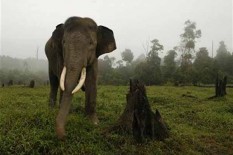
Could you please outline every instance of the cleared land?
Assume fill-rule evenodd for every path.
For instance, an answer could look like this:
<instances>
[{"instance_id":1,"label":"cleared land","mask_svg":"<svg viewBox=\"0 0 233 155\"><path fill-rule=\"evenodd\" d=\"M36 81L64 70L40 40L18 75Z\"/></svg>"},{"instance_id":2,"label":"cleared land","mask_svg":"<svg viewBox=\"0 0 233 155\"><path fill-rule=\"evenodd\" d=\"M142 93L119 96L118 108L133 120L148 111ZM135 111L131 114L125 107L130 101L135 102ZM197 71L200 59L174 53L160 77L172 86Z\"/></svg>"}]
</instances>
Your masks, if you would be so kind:
<instances>
[{"instance_id":1,"label":"cleared land","mask_svg":"<svg viewBox=\"0 0 233 155\"><path fill-rule=\"evenodd\" d=\"M90 124L83 114L84 108L84 92L79 92L74 96L72 109L68 118L67 129L68 135L66 141L62 142L56 139L54 128L56 114L58 107L54 110L49 110L48 105L48 101L49 87L24 88L19 86L4 88L0 88L0 154L109 154L205 154L233 154L233 88L226 89L228 93L226 97L209 100L207 98L214 95L214 88L186 87L155 86L151 87L147 87L147 92L149 101L153 110L159 109L164 119L171 129L170 137L164 141L153 141L149 140L143 144L137 144L133 139L132 135L111 133L102 134L106 128L114 124L124 109L126 102L125 95L129 88L125 86L98 86L97 109L100 121L100 125L96 126Z\"/></svg>"}]
</instances>

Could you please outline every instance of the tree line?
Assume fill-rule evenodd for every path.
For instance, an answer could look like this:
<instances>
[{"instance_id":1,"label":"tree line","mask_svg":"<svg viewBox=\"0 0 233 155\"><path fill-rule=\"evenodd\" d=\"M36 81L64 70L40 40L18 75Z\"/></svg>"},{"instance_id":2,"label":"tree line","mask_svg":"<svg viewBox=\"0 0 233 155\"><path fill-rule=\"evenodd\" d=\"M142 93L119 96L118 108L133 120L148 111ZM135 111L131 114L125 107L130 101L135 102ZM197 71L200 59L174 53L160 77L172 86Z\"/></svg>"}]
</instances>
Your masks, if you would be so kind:
<instances>
[{"instance_id":1,"label":"tree line","mask_svg":"<svg viewBox=\"0 0 233 155\"><path fill-rule=\"evenodd\" d=\"M161 52L164 52L164 46L160 43L158 39L154 39L146 44L149 47L144 47L146 54L141 54L138 58L134 59L133 53L129 48L121 52L121 60L117 60L113 57L107 55L99 60L98 72L98 83L104 85L127 85L130 78L136 78L148 85L161 85L165 84L174 85L191 85L214 84L218 73L219 78L224 76L228 76L228 83L233 83L233 54L228 51L227 47L223 41L220 42L215 57L209 56L210 51L208 51L206 47L202 47L196 50L195 45L197 40L201 38L202 32L196 28L196 23L188 20L184 23L183 33L180 36L180 44L171 49L166 51L166 55L162 58L159 56ZM13 58L6 56L0 56L0 83L3 84L3 83L7 84L10 80L14 81L14 84L29 84L30 80L35 80L37 84L48 84L48 65L47 60L39 60L35 58L21 59Z\"/></svg>"},{"instance_id":2,"label":"tree line","mask_svg":"<svg viewBox=\"0 0 233 155\"><path fill-rule=\"evenodd\" d=\"M48 82L48 65L47 60L38 60L35 58L20 59L7 56L0 56L0 84L9 85L29 85L32 80L34 80L35 81L37 85L47 84Z\"/></svg>"},{"instance_id":3,"label":"tree line","mask_svg":"<svg viewBox=\"0 0 233 155\"><path fill-rule=\"evenodd\" d=\"M217 51L217 55L213 58L208 55L208 51L205 47L201 47L195 54L195 57L192 57L192 59L187 60L186 56L182 56L178 57L177 51L175 49L169 50L162 60L159 56L157 51L151 51L146 55L141 55L135 60L133 60L133 54L130 49L126 49L126 50L122 52L122 60L115 61L114 57L105 56L104 58L99 60L99 75L98 79L100 84L115 85L126 85L130 78L134 78L139 79L147 85L161 85L165 84L174 85L195 85L210 84L214 84L218 73L219 77L228 76L228 83L233 83L233 54L227 51L226 46L222 40ZM129 54L129 58L125 57ZM157 43L157 40L152 40Z\"/></svg>"},{"instance_id":4,"label":"tree line","mask_svg":"<svg viewBox=\"0 0 233 155\"><path fill-rule=\"evenodd\" d=\"M228 51L224 41L220 41L215 57L210 57L209 52L206 47L202 47L195 51L195 44L197 39L201 38L201 30L196 28L196 23L188 20L184 24L184 32L180 36L181 40L179 45L168 51L162 60L158 54L164 50L164 46L160 43L158 39L154 39L150 42L151 46L149 47L146 55L141 55L135 61L133 53L130 49L125 49L121 54L122 58L123 59L115 62L115 58L106 56L102 59L99 60L99 84L122 85L126 85L129 78L136 78L143 82L147 85L160 85L164 84L181 85L193 85L210 84L214 84L217 76L228 76L228 83L233 83L233 54Z\"/></svg>"}]
</instances>

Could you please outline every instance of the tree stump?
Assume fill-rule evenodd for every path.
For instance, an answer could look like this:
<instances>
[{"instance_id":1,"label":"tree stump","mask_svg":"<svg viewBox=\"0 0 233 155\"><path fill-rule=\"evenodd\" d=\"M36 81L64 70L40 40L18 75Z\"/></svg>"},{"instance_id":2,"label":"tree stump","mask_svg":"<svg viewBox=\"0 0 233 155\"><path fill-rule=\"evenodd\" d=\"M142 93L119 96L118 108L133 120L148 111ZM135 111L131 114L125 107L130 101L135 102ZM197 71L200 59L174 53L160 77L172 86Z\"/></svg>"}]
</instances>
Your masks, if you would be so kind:
<instances>
[{"instance_id":1,"label":"tree stump","mask_svg":"<svg viewBox=\"0 0 233 155\"><path fill-rule=\"evenodd\" d=\"M29 88L34 88L35 86L35 81L33 80L31 80L29 86Z\"/></svg>"},{"instance_id":2,"label":"tree stump","mask_svg":"<svg viewBox=\"0 0 233 155\"><path fill-rule=\"evenodd\" d=\"M227 80L227 76L224 76L223 80L218 78L220 77L217 75L215 85L215 95L211 97L208 98L210 99L218 97L222 97L226 95L227 94L226 90Z\"/></svg>"},{"instance_id":3,"label":"tree stump","mask_svg":"<svg viewBox=\"0 0 233 155\"><path fill-rule=\"evenodd\" d=\"M218 97L222 97L226 95L227 94L226 90L227 80L227 76L224 76L223 80L218 78L220 77L217 75L215 85L215 95L211 97L207 98L210 99L212 99Z\"/></svg>"},{"instance_id":4,"label":"tree stump","mask_svg":"<svg viewBox=\"0 0 233 155\"><path fill-rule=\"evenodd\" d=\"M222 87L223 93L223 95L226 95L227 94L226 90L227 80L227 76L224 76Z\"/></svg>"},{"instance_id":5,"label":"tree stump","mask_svg":"<svg viewBox=\"0 0 233 155\"><path fill-rule=\"evenodd\" d=\"M147 98L146 94L146 90L143 84L141 83L137 80L130 80L130 89L127 95L126 96L127 103L123 113L122 114L119 118L117 122L110 130L112 131L132 133L134 138L139 142L143 142L144 138L148 138L160 140L163 140L169 136L168 129L163 120L158 110L156 110L156 114L152 111Z\"/></svg>"}]
</instances>

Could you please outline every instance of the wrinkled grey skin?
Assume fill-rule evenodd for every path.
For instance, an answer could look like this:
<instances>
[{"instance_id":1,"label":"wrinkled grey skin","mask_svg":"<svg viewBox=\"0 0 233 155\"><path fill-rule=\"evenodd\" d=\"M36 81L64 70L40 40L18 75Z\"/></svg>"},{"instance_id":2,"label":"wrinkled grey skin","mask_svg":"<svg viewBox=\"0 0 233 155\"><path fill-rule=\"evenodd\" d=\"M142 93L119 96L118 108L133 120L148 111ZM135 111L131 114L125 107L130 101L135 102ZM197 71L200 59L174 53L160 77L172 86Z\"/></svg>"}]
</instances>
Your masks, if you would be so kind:
<instances>
[{"instance_id":1,"label":"wrinkled grey skin","mask_svg":"<svg viewBox=\"0 0 233 155\"><path fill-rule=\"evenodd\" d=\"M67 115L68 115L73 95L71 92L76 86L79 80L82 68L86 67L85 94L85 112L87 116L93 123L98 124L98 119L96 113L97 76L98 60L99 56L105 53L111 52L116 49L116 46L113 31L103 26L99 26L91 19L89 18L73 17L68 18L63 26L63 24L58 25L53 33L52 37L47 41L45 48L46 55L48 59L49 63L49 75L51 88L50 93L50 106L54 106L56 102L56 97L61 73L64 65L67 69L65 79L65 89L63 93L61 90L60 107L59 112L56 119L56 132L59 139L64 139L65 135L65 126Z\"/></svg>"},{"instance_id":2,"label":"wrinkled grey skin","mask_svg":"<svg viewBox=\"0 0 233 155\"><path fill-rule=\"evenodd\" d=\"M58 24L51 37L47 42L45 48L45 52L48 59L49 65L49 71L50 89L50 100L49 102L51 107L54 107L56 102L57 91L59 86L59 81L60 77L63 67L64 60L63 57L63 51L62 42L64 31L64 25L62 24ZM61 102L62 92L62 91L60 91L60 100Z\"/></svg>"}]
</instances>

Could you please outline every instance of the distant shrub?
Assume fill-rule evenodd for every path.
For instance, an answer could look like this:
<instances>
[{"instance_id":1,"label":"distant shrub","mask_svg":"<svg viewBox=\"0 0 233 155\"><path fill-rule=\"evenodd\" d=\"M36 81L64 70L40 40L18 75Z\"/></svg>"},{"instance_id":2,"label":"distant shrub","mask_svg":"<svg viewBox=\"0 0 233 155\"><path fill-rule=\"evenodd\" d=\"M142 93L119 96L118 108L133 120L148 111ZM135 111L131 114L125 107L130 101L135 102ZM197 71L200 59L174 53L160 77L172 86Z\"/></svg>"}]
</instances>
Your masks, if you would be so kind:
<instances>
[{"instance_id":1,"label":"distant shrub","mask_svg":"<svg viewBox=\"0 0 233 155\"><path fill-rule=\"evenodd\" d=\"M9 80L8 85L8 86L12 86L13 84L13 80Z\"/></svg>"}]
</instances>

